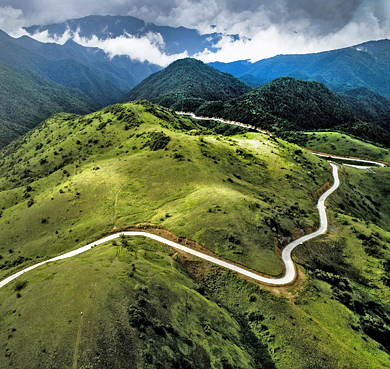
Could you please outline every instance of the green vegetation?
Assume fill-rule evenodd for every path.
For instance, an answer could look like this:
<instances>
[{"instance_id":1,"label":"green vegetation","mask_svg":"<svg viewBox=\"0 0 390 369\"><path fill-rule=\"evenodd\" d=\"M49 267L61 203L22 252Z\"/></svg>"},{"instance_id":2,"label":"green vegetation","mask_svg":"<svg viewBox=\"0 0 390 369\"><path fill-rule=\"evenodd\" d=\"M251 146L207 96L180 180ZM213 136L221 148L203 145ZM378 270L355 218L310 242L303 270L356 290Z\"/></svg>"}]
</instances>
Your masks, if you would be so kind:
<instances>
[{"instance_id":1,"label":"green vegetation","mask_svg":"<svg viewBox=\"0 0 390 369\"><path fill-rule=\"evenodd\" d=\"M50 118L24 137L5 148L0 155L0 180L2 216L0 220L0 237L11 240L7 247L16 250L11 254L7 254L0 263L1 274L5 275L34 261L72 249L111 231L143 222L153 223L166 228L178 235L195 240L219 255L269 274L278 275L282 273L282 266L274 251L274 238L278 233L289 237L291 229L317 227L318 216L310 195L330 178L328 164L294 145L256 133L249 133L231 138L218 135L204 136L208 131L190 120L173 115L166 109L143 102L138 104L115 105L83 117L63 114ZM276 197L274 188L278 188L279 193ZM23 230L19 229L18 224L23 224Z\"/></svg>"},{"instance_id":2,"label":"green vegetation","mask_svg":"<svg viewBox=\"0 0 390 369\"><path fill-rule=\"evenodd\" d=\"M0 62L0 97L1 101L0 112L0 147L3 147L19 136L25 133L53 114L63 111L70 113L84 114L95 110L96 105L78 90L73 90L60 85L41 77L37 74L32 72L23 71Z\"/></svg>"},{"instance_id":3,"label":"green vegetation","mask_svg":"<svg viewBox=\"0 0 390 369\"><path fill-rule=\"evenodd\" d=\"M351 134L363 139L379 144L390 147L390 136L384 129L370 122L363 121L360 116L341 100L341 98L332 92L323 83L302 81L289 77L281 77L254 90L240 97L224 102L218 101L205 103L194 112L200 116L214 116L250 124L270 131L280 135L287 131L333 130Z\"/></svg>"},{"instance_id":4,"label":"green vegetation","mask_svg":"<svg viewBox=\"0 0 390 369\"><path fill-rule=\"evenodd\" d=\"M206 65L201 61L194 59L186 58L174 62L163 70L155 73L147 78L129 92L121 101L124 102L142 99L176 110L189 111L193 111L206 101L225 101L239 96L250 91L250 87L230 74L224 73Z\"/></svg>"},{"instance_id":5,"label":"green vegetation","mask_svg":"<svg viewBox=\"0 0 390 369\"><path fill-rule=\"evenodd\" d=\"M42 367L68 367L121 368L128 367L151 368L261 368L261 363L269 363L266 367L273 367L265 346L257 344L224 309L200 294L202 288L191 280L172 257L170 252L158 243L139 239L121 240L126 246L108 243L72 259L51 264L26 275L25 286L17 282L2 289L0 311L2 352L1 369L7 366L37 368ZM16 290L21 292L18 298Z\"/></svg>"},{"instance_id":6,"label":"green vegetation","mask_svg":"<svg viewBox=\"0 0 390 369\"><path fill-rule=\"evenodd\" d=\"M280 137L289 141L289 142L293 142L310 150L325 153L343 156L348 156L372 160L376 160L390 162L390 150L376 146L357 138L352 137L343 133L335 132L290 132L282 132Z\"/></svg>"},{"instance_id":7,"label":"green vegetation","mask_svg":"<svg viewBox=\"0 0 390 369\"><path fill-rule=\"evenodd\" d=\"M0 367L80 367L199 368L386 368L389 362L388 320L389 292L387 274L390 209L388 205L389 171L385 167L371 174L347 169L341 173L341 187L329 200L328 208L333 231L297 249L293 256L302 267L297 285L280 288L259 286L199 259L181 254L153 241L141 238L120 238L75 257L36 268L0 290L0 342L2 349ZM137 225L142 228L149 224L170 231L183 243L193 240L220 256L264 273L276 276L284 271L275 253L289 237L311 231L319 225L315 205L319 190L331 177L328 163L291 143L258 133L248 132L230 136L215 133L191 120L145 101L111 106L86 116L59 113L0 151L0 237L8 243L0 245L0 279L32 264L84 245L104 235Z\"/></svg>"}]
</instances>

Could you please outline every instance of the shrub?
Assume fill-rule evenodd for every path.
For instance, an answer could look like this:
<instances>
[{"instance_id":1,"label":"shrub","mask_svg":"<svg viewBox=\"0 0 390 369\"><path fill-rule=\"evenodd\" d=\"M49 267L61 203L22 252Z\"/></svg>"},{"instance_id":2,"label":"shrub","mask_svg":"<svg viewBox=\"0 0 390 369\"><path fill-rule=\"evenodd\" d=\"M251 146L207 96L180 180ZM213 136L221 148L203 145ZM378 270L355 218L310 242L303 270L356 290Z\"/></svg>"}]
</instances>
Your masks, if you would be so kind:
<instances>
[{"instance_id":1,"label":"shrub","mask_svg":"<svg viewBox=\"0 0 390 369\"><path fill-rule=\"evenodd\" d=\"M23 289L27 284L27 281L25 280L20 280L16 281L14 285L14 289L15 291L19 291Z\"/></svg>"}]
</instances>

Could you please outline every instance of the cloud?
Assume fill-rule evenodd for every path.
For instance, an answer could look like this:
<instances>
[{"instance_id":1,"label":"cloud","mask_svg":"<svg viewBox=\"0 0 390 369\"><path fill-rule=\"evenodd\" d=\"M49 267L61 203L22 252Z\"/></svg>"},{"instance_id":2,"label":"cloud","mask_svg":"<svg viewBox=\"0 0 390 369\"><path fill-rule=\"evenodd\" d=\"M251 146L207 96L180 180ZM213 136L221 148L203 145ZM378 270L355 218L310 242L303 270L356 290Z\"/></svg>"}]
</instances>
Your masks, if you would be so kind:
<instances>
[{"instance_id":1,"label":"cloud","mask_svg":"<svg viewBox=\"0 0 390 369\"><path fill-rule=\"evenodd\" d=\"M9 31L7 32L16 36L20 36L25 33L22 28L25 23L22 10L13 8L9 6L0 7L0 29Z\"/></svg>"},{"instance_id":2,"label":"cloud","mask_svg":"<svg viewBox=\"0 0 390 369\"><path fill-rule=\"evenodd\" d=\"M89 39L80 36L80 31L72 32L68 29L61 37L53 36L48 35L48 31L34 34L33 38L42 42L53 42L59 44L63 44L70 39L79 44L86 47L92 47L102 49L111 58L120 55L127 55L132 59L142 62L147 61L164 67L176 60L188 57L188 52L179 54L167 55L164 51L165 44L162 36L158 33L149 32L146 36L141 37L137 37L127 34L119 37L100 40L96 35Z\"/></svg>"},{"instance_id":3,"label":"cloud","mask_svg":"<svg viewBox=\"0 0 390 369\"><path fill-rule=\"evenodd\" d=\"M226 35L217 45L219 49L215 54L207 50L197 56L205 61L217 60L226 61L241 59L250 59L254 61L278 54L315 52L349 46L370 40L390 37L390 2L386 0L266 0L259 1L249 0L118 0L105 1L99 0L69 0L63 3L52 0L0 0L0 6L3 6L0 19L0 28L16 31L21 25L46 24L93 14L102 15L131 15L159 25L180 26L198 29L200 33L220 32L226 34L239 34L243 39L235 42ZM138 60L147 60L162 65L186 55L165 55L162 45L164 41L155 35L139 38L125 36L110 40L100 41L95 38L88 40L79 40L85 45L100 47L112 56L122 53ZM70 35L66 35L55 41L62 43ZM42 34L37 36L43 41L49 36Z\"/></svg>"},{"instance_id":4,"label":"cloud","mask_svg":"<svg viewBox=\"0 0 390 369\"><path fill-rule=\"evenodd\" d=\"M81 38L77 35L72 39L76 42L84 46L91 47L97 47L105 51L111 58L117 55L127 55L132 59L142 62L147 61L164 67L176 60L188 57L188 53L187 52L179 54L167 55L163 50L165 45L162 37L160 34L148 33L146 36L137 38L128 34L115 38L100 40L95 36L90 39Z\"/></svg>"}]
</instances>

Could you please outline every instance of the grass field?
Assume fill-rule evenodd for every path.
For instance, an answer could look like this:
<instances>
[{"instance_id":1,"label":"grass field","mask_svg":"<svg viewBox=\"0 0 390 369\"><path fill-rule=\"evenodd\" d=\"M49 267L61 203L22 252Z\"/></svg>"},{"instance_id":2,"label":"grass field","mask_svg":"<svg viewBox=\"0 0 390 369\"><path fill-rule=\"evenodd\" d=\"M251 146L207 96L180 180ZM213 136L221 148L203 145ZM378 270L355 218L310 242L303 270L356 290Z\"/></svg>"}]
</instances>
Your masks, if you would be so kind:
<instances>
[{"instance_id":1,"label":"grass field","mask_svg":"<svg viewBox=\"0 0 390 369\"><path fill-rule=\"evenodd\" d=\"M338 132L298 132L294 133L291 133L289 140L298 144L310 150L324 153L344 156L348 156L365 159L382 161L390 163L390 152L388 149L379 147L374 145Z\"/></svg>"}]
</instances>

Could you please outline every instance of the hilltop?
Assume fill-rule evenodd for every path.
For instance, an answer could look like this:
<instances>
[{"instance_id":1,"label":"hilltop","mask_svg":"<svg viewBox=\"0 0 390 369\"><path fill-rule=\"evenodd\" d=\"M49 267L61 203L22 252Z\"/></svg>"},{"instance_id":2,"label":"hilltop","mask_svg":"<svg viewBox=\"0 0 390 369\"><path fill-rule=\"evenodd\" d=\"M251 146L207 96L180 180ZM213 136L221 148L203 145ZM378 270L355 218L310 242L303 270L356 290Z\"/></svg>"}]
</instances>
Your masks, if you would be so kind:
<instances>
[{"instance_id":1,"label":"hilltop","mask_svg":"<svg viewBox=\"0 0 390 369\"><path fill-rule=\"evenodd\" d=\"M192 111L206 101L225 101L239 96L250 91L250 87L231 75L219 71L211 67L196 59L186 58L174 62L164 69L151 75L130 91L125 96L121 101L124 102L142 99L176 110Z\"/></svg>"}]
</instances>

